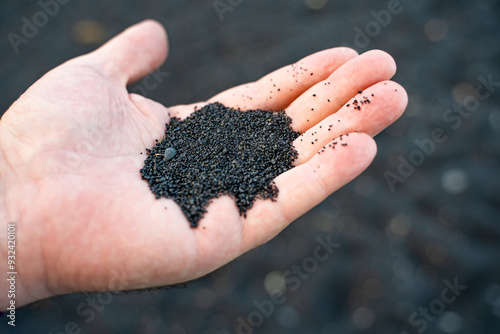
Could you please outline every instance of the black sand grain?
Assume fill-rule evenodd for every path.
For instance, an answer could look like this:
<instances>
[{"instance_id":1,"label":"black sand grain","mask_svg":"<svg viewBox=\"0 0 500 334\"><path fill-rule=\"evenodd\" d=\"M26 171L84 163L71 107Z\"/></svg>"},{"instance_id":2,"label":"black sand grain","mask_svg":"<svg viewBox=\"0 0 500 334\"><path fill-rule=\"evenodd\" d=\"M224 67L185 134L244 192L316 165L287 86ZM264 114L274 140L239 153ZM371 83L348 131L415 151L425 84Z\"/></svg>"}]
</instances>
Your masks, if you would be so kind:
<instances>
[{"instance_id":1,"label":"black sand grain","mask_svg":"<svg viewBox=\"0 0 500 334\"><path fill-rule=\"evenodd\" d=\"M297 152L291 143L301 134L292 130L290 118L282 111L277 112L260 110L242 111L226 107L219 103L214 103L197 110L184 120L172 118L166 126L165 138L151 149L141 171L142 178L148 182L151 190L157 198L172 198L181 208L192 227L197 227L211 200L224 195L230 195L235 201L241 215L245 215L246 211L251 208L256 198L275 200L278 195L278 190L272 179L293 167L292 163L297 157Z\"/></svg>"}]
</instances>

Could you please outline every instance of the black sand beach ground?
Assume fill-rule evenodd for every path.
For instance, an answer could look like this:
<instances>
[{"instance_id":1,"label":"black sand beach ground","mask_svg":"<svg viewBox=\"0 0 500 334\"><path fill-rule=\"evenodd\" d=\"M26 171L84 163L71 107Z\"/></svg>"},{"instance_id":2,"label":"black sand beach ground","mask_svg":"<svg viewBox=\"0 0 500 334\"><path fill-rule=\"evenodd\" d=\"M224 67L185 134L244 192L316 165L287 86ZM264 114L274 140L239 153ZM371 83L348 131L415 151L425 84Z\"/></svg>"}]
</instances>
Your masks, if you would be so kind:
<instances>
[{"instance_id":1,"label":"black sand beach ground","mask_svg":"<svg viewBox=\"0 0 500 334\"><path fill-rule=\"evenodd\" d=\"M69 295L18 310L17 328L8 327L5 315L0 319L0 333L59 333L75 327L83 333L247 333L252 323L256 333L373 333L396 334L404 330L410 333L499 333L500 327L500 184L498 157L500 150L500 2L496 0L447 1L342 1L338 0L240 1L220 0L232 7L219 18L212 1L70 1L15 52L6 35L11 32L20 33L24 16L30 19L43 8L35 1L2 1L0 8L0 110L4 110L41 75L67 59L89 51L124 28L145 18L154 18L166 25L171 43L169 60L146 83L139 82L130 89L168 105L204 100L223 89L247 82L315 51L340 45L351 45L361 52L377 47L394 55L399 69L395 79L409 92L410 104L402 118L376 138L380 150L373 164L363 175L291 225L275 239L186 288L123 295ZM330 243L330 255L322 261L314 258L316 246ZM283 290L285 303L272 302L267 291ZM443 129L447 140L431 143L433 129ZM390 171L404 180L390 186L383 175ZM402 160L413 159L413 167L397 172ZM386 16L377 14L389 8L394 12Z\"/></svg>"}]
</instances>

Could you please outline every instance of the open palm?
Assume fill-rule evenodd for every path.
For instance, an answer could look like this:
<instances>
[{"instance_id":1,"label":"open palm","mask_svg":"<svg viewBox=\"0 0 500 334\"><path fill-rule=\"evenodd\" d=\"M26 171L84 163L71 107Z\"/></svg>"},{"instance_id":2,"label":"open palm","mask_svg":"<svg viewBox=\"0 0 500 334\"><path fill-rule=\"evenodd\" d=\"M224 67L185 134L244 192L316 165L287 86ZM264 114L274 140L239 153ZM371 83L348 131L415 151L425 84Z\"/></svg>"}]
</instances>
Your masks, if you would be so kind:
<instances>
[{"instance_id":1,"label":"open palm","mask_svg":"<svg viewBox=\"0 0 500 334\"><path fill-rule=\"evenodd\" d=\"M167 108L141 96L127 93L126 85L148 74L165 60L167 53L166 33L157 22L146 21L127 30L93 53L71 60L48 73L31 87L6 113L0 123L0 159L4 160L7 171L1 173L6 191L7 219L18 223L18 238L23 245L18 254L19 273L25 297L18 302L23 304L53 295L77 291L132 289L177 283L205 275L249 250L271 239L291 222L358 175L370 164L377 150L372 137L398 118L406 108L407 98L404 89L389 80L397 69L391 57L380 51L372 51L359 56L353 50L341 48L322 51L272 73L256 82L233 88L197 105L218 101L226 105L244 110L250 109L285 110L292 119L294 129L304 133L294 144L300 155L295 167L275 179L280 192L276 202L258 200L245 218L240 216L233 200L227 196L214 200L197 229L192 229L177 204L171 199L156 199L138 173L147 157L142 153L164 135L165 125L172 116L184 118L194 110L194 105ZM335 138L355 131L362 132L342 138L348 145L326 150L323 154L315 154ZM372 101L358 110L345 106L365 95Z\"/></svg>"}]
</instances>

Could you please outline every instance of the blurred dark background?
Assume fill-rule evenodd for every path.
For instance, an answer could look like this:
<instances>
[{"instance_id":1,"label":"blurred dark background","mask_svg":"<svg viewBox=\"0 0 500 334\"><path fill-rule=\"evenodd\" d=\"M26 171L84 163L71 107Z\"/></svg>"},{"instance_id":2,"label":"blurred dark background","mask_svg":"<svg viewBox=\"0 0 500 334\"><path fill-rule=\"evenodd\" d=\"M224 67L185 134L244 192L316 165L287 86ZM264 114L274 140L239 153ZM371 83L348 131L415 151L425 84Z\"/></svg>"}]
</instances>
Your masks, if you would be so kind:
<instances>
[{"instance_id":1,"label":"blurred dark background","mask_svg":"<svg viewBox=\"0 0 500 334\"><path fill-rule=\"evenodd\" d=\"M64 1L37 33L15 48L9 40L12 32L22 37L24 20L43 19L43 5L38 1L3 0L0 5L0 110L5 111L37 78L66 60L92 50L127 27L145 18L155 18L168 29L171 54L159 71L165 74L154 89L146 90L140 82L130 88L168 106L204 100L222 90L252 80L321 49L344 45L354 46L360 53L377 47L392 54L400 67L395 78L409 93L409 106L402 118L376 138L380 150L373 164L364 174L299 219L273 240L211 274L183 288L118 295L75 294L48 300L18 310L15 329L7 325L5 314L0 320L0 333L11 333L89 333L250 333L240 320L253 325L255 333L465 333L500 333L500 180L499 174L500 132L500 0L387 1L295 0L263 1L220 0L215 3L228 9L220 17L212 1ZM311 262L319 237L340 244L325 262ZM442 128L448 138L424 155L415 141L429 141L435 128ZM308 268L307 278L292 274L295 284L286 284L282 275L295 266ZM270 291L283 290L286 302L269 307ZM402 160L412 161L410 170L397 172ZM387 16L375 14L389 8L395 12ZM392 175L392 189L386 178Z\"/></svg>"}]
</instances>

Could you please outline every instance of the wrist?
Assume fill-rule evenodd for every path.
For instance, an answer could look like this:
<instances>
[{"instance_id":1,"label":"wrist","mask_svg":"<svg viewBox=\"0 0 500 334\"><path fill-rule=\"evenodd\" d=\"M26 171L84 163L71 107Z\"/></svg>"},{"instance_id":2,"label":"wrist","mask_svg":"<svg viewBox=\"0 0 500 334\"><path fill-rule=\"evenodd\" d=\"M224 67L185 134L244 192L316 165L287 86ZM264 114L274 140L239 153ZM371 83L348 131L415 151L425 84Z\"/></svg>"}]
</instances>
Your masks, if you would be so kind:
<instances>
[{"instance_id":1,"label":"wrist","mask_svg":"<svg viewBox=\"0 0 500 334\"><path fill-rule=\"evenodd\" d=\"M8 221L8 216L7 212L5 195L6 191L5 186L5 180L7 169L7 164L1 146L1 141L0 143L0 223L3 223Z\"/></svg>"},{"instance_id":2,"label":"wrist","mask_svg":"<svg viewBox=\"0 0 500 334\"><path fill-rule=\"evenodd\" d=\"M0 312L4 310L11 305L13 300L17 308L40 299L46 298L51 296L47 288L45 282L43 253L40 244L41 238L37 228L32 223L23 208L23 203L30 202L26 197L30 187L20 182L22 178L17 172L16 163L8 158L9 144L6 138L7 131L0 121L0 279Z\"/></svg>"},{"instance_id":3,"label":"wrist","mask_svg":"<svg viewBox=\"0 0 500 334\"><path fill-rule=\"evenodd\" d=\"M1 276L0 285L0 311L5 311L10 303L8 296L9 294L10 285L8 280L8 234L7 232L9 219L9 215L7 211L6 194L6 185L7 163L0 143L0 278Z\"/></svg>"}]
</instances>

